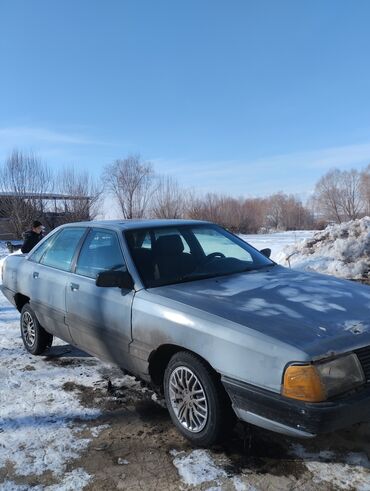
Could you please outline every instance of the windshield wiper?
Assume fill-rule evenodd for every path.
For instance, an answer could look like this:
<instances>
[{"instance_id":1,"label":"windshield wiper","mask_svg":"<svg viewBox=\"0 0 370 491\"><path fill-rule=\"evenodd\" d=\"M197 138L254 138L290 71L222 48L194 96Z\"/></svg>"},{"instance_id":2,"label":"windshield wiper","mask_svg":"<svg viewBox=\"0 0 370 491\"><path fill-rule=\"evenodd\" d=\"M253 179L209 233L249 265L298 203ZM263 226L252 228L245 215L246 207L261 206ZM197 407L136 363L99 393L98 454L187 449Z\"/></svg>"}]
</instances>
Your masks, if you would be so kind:
<instances>
[{"instance_id":1,"label":"windshield wiper","mask_svg":"<svg viewBox=\"0 0 370 491\"><path fill-rule=\"evenodd\" d=\"M214 277L219 275L212 273L213 274L206 273L208 274L195 275L195 276L191 274L185 275L181 277L170 280L157 280L154 285L150 285L149 288L158 287L172 285L181 283L186 282L193 281L210 278Z\"/></svg>"},{"instance_id":2,"label":"windshield wiper","mask_svg":"<svg viewBox=\"0 0 370 491\"><path fill-rule=\"evenodd\" d=\"M182 282L192 281L211 278L218 276L226 274L224 273L219 274L215 273L202 273L200 274L188 274L183 276L179 278L177 282L181 283Z\"/></svg>"},{"instance_id":3,"label":"windshield wiper","mask_svg":"<svg viewBox=\"0 0 370 491\"><path fill-rule=\"evenodd\" d=\"M223 276L227 276L241 273L245 271L251 271L251 269L246 269L248 270L239 270L223 272L215 273L205 273L196 275L192 274L184 275L185 276L179 278L178 283L182 282L199 280L206 279L214 278Z\"/></svg>"},{"instance_id":4,"label":"windshield wiper","mask_svg":"<svg viewBox=\"0 0 370 491\"><path fill-rule=\"evenodd\" d=\"M272 263L270 264L257 266L257 267L246 268L240 271L241 272L246 272L255 271L259 270L276 266L276 263Z\"/></svg>"},{"instance_id":5,"label":"windshield wiper","mask_svg":"<svg viewBox=\"0 0 370 491\"><path fill-rule=\"evenodd\" d=\"M258 270L263 268L275 266L277 264L271 263L273 264L261 266L257 268L248 268L240 270L224 272L216 273L203 273L195 274L191 273L175 279L171 280L165 280L151 287L157 287L183 283L188 282L225 276Z\"/></svg>"}]
</instances>

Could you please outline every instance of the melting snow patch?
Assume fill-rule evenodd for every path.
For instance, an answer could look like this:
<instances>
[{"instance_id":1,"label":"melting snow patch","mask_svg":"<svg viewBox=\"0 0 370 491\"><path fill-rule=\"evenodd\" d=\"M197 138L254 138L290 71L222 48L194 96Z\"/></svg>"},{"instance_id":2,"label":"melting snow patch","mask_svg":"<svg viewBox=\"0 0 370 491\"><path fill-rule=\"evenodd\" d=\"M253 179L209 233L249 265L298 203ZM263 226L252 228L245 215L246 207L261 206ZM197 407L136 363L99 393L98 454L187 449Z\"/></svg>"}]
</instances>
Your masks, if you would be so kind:
<instances>
[{"instance_id":1,"label":"melting snow patch","mask_svg":"<svg viewBox=\"0 0 370 491\"><path fill-rule=\"evenodd\" d=\"M128 462L127 460L122 458L118 458L117 463L119 465L127 465L129 464L129 460Z\"/></svg>"},{"instance_id":2,"label":"melting snow patch","mask_svg":"<svg viewBox=\"0 0 370 491\"><path fill-rule=\"evenodd\" d=\"M234 476L232 479L232 481L236 491L257 491L257 488L247 483L244 483L238 476Z\"/></svg>"},{"instance_id":3,"label":"melting snow patch","mask_svg":"<svg viewBox=\"0 0 370 491\"><path fill-rule=\"evenodd\" d=\"M91 434L94 438L98 437L101 432L102 431L110 427L109 426L108 424L103 424L105 425L100 425L92 428L91 430Z\"/></svg>"},{"instance_id":4,"label":"melting snow patch","mask_svg":"<svg viewBox=\"0 0 370 491\"><path fill-rule=\"evenodd\" d=\"M81 468L79 468L71 471L72 472L67 473L63 476L63 480L59 483L55 485L47 486L42 491L74 491L82 489L90 482L91 476Z\"/></svg>"},{"instance_id":5,"label":"melting snow patch","mask_svg":"<svg viewBox=\"0 0 370 491\"><path fill-rule=\"evenodd\" d=\"M27 491L30 489L29 486L23 485L18 485L12 481L8 481L1 483L1 490L4 491ZM37 486L32 488L33 491L40 491L42 487L38 486Z\"/></svg>"},{"instance_id":6,"label":"melting snow patch","mask_svg":"<svg viewBox=\"0 0 370 491\"><path fill-rule=\"evenodd\" d=\"M94 382L101 381L101 374L90 365L79 363L64 367L47 362L43 357L34 357L25 351L19 332L19 314L6 300L0 298L0 360L2 385L0 395L0 462L4 465L9 462L14 468L15 473L21 476L40 475L49 470L61 479L67 462L77 457L88 445L90 440L79 435L84 425L81 420L90 420L97 417L101 412L96 409L87 409L80 404L75 393L63 390L65 382L88 386L92 386ZM79 483L86 482L88 475L81 470L76 470L63 475L63 479L55 489L76 490L82 488ZM6 489L23 489L17 485L8 480ZM97 433L101 427L97 427L93 435ZM81 422L76 425L76 418Z\"/></svg>"},{"instance_id":7,"label":"melting snow patch","mask_svg":"<svg viewBox=\"0 0 370 491\"><path fill-rule=\"evenodd\" d=\"M159 397L158 394L154 393L153 393L151 397L152 401L154 402L160 406L165 409L167 408L165 401L163 397Z\"/></svg>"},{"instance_id":8,"label":"melting snow patch","mask_svg":"<svg viewBox=\"0 0 370 491\"><path fill-rule=\"evenodd\" d=\"M296 444L292 446L292 453L297 456L302 458L307 468L313 475L313 481L319 485L324 481L339 489L346 490L350 490L355 489L359 491L370 491L370 463L365 453L356 453L352 452L347 455L344 463L328 462L329 459L333 460L335 453L330 451L321 451L317 453L309 452L301 444Z\"/></svg>"},{"instance_id":9,"label":"melting snow patch","mask_svg":"<svg viewBox=\"0 0 370 491\"><path fill-rule=\"evenodd\" d=\"M217 466L206 450L195 450L184 456L182 452L175 454L176 451L171 451L171 455L176 455L173 462L177 469L182 480L189 485L198 485L206 482L213 481L220 478L227 477L226 472L221 468Z\"/></svg>"},{"instance_id":10,"label":"melting snow patch","mask_svg":"<svg viewBox=\"0 0 370 491\"><path fill-rule=\"evenodd\" d=\"M57 484L44 486L38 485L32 485L32 491L71 491L82 490L91 480L91 476L87 473L81 468L77 468L70 472L64 474L63 479ZM7 481L1 484L1 491L29 491L31 486L27 485L19 485L12 481Z\"/></svg>"}]
</instances>

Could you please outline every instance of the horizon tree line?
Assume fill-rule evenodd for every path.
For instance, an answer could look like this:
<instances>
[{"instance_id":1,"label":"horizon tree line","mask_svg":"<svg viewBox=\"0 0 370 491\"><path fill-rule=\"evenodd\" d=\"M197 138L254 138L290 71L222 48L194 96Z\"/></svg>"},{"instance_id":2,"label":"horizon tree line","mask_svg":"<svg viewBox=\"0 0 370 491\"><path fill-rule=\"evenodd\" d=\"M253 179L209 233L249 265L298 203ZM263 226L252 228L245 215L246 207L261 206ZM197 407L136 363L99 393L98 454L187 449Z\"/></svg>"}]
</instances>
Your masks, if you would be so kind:
<instances>
[{"instance_id":1,"label":"horizon tree line","mask_svg":"<svg viewBox=\"0 0 370 491\"><path fill-rule=\"evenodd\" d=\"M118 159L105 166L99 180L93 177L88 171L78 171L72 167L66 167L54 173L47 164L34 154L14 150L0 167L0 217L9 217L14 236L20 237L34 218L48 217L48 205L42 197L47 193L59 193L58 204L54 203L54 211L60 215L58 224L96 218L100 214L105 196L109 196L116 205L122 218L185 218L214 221L236 233L252 233L289 230L322 228L329 223L339 223L370 215L370 164L361 170L330 170L318 180L311 198L304 204L299 197L280 191L264 197L242 197L236 198L226 194L214 193L201 194L181 186L175 178L169 175L160 175L156 173L152 163L142 159L139 154L132 154L122 159Z\"/></svg>"}]
</instances>

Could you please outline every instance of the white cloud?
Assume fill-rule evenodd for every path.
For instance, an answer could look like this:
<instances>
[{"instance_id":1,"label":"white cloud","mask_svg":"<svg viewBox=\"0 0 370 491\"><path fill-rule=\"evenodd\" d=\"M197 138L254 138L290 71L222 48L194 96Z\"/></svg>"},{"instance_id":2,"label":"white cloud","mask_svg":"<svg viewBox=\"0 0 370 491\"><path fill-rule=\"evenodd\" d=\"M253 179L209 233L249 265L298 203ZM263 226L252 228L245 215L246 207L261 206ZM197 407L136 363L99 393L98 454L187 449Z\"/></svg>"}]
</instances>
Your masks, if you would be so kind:
<instances>
[{"instance_id":1,"label":"white cloud","mask_svg":"<svg viewBox=\"0 0 370 491\"><path fill-rule=\"evenodd\" d=\"M0 143L9 146L17 146L21 147L27 145L33 145L42 143L50 144L95 145L103 145L108 143L89 138L80 134L76 134L68 132L51 130L51 129L41 127L19 126L12 126L10 127L0 127Z\"/></svg>"}]
</instances>

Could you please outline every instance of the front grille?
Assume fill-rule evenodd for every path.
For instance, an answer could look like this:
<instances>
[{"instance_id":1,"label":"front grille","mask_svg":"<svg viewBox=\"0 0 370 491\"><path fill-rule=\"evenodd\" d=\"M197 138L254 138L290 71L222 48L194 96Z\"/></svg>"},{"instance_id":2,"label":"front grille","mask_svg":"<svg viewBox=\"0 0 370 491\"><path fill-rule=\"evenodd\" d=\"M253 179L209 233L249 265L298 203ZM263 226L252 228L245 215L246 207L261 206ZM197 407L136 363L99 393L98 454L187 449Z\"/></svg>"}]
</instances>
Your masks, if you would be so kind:
<instances>
[{"instance_id":1,"label":"front grille","mask_svg":"<svg viewBox=\"0 0 370 491\"><path fill-rule=\"evenodd\" d=\"M369 346L353 351L357 355L360 362L365 375L366 381L370 381L370 346Z\"/></svg>"}]
</instances>

